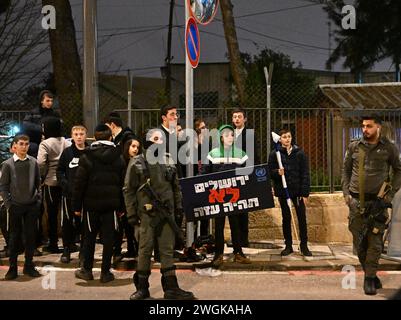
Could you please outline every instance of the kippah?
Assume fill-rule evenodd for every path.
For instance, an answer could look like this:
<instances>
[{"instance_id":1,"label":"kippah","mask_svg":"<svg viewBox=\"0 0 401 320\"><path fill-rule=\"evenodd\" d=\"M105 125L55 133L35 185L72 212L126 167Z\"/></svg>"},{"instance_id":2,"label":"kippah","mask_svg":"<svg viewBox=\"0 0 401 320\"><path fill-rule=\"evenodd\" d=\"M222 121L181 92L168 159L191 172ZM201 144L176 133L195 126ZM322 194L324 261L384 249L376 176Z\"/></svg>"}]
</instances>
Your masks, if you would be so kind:
<instances>
[{"instance_id":1,"label":"kippah","mask_svg":"<svg viewBox=\"0 0 401 320\"><path fill-rule=\"evenodd\" d=\"M108 126L104 124L100 124L96 126L95 131L98 132L110 130Z\"/></svg>"}]
</instances>

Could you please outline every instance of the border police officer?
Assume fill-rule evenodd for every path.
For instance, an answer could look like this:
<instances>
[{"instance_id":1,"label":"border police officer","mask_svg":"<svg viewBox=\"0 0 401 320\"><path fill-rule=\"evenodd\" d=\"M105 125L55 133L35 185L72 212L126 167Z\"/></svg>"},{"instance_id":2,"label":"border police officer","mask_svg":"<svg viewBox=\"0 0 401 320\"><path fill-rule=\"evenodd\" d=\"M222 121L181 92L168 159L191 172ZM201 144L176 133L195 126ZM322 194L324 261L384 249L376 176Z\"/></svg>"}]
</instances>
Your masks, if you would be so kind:
<instances>
[{"instance_id":1,"label":"border police officer","mask_svg":"<svg viewBox=\"0 0 401 320\"><path fill-rule=\"evenodd\" d=\"M372 295L376 294L376 290L383 286L376 275L383 246L383 234L388 216L386 208L391 202L392 197L401 185L401 164L397 147L385 137L380 135L381 121L376 117L372 116L363 118L362 124L363 138L351 142L345 155L342 178L342 187L345 200L350 209L349 216L349 229L353 236L354 249L358 250L358 257L365 273L364 288L365 294ZM378 201L378 194L384 182L388 181L390 169L393 169L392 189L383 200L384 205L376 211L377 215L373 219L370 210Z\"/></svg>"},{"instance_id":2,"label":"border police officer","mask_svg":"<svg viewBox=\"0 0 401 320\"><path fill-rule=\"evenodd\" d=\"M194 299L194 295L179 288L177 281L173 256L175 237L178 229L173 216L182 215L182 198L175 165L169 153L165 153L165 146L161 129L151 129L147 135L147 140L144 144L145 152L131 159L128 166L123 189L128 219L130 224L138 224L140 219L139 240L139 250L137 270L134 276L134 281L137 291L131 295L130 300L138 300L150 297L148 279L151 272L151 256L156 240L159 246L162 276L161 280L164 293L164 298L186 300Z\"/></svg>"}]
</instances>

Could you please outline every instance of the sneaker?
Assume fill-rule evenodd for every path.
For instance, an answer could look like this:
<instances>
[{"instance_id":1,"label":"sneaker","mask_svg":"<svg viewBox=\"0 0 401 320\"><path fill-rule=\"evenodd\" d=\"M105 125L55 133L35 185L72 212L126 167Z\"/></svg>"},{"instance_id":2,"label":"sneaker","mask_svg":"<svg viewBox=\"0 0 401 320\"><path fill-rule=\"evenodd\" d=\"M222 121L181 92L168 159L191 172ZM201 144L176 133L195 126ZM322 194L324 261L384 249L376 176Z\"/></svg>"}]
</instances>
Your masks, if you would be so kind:
<instances>
[{"instance_id":1,"label":"sneaker","mask_svg":"<svg viewBox=\"0 0 401 320\"><path fill-rule=\"evenodd\" d=\"M212 267L217 268L219 268L223 263L223 254L220 255L216 256L215 256L212 261L211 263Z\"/></svg>"},{"instance_id":2,"label":"sneaker","mask_svg":"<svg viewBox=\"0 0 401 320\"><path fill-rule=\"evenodd\" d=\"M290 253L294 253L293 252L292 246L288 245L287 244L285 248L282 252L281 250L281 254L280 252L281 256L286 256L292 254Z\"/></svg>"},{"instance_id":3,"label":"sneaker","mask_svg":"<svg viewBox=\"0 0 401 320\"><path fill-rule=\"evenodd\" d=\"M213 277L220 276L222 273L223 272L219 270L214 268L196 268L195 270L198 275L202 276L206 276Z\"/></svg>"},{"instance_id":4,"label":"sneaker","mask_svg":"<svg viewBox=\"0 0 401 320\"><path fill-rule=\"evenodd\" d=\"M115 278L113 274L109 271L105 272L101 272L100 278L100 282L102 283L106 283L114 280Z\"/></svg>"},{"instance_id":5,"label":"sneaker","mask_svg":"<svg viewBox=\"0 0 401 320\"><path fill-rule=\"evenodd\" d=\"M91 270L86 270L83 268L82 268L75 271L75 276L76 278L88 281L93 280L94 278Z\"/></svg>"},{"instance_id":6,"label":"sneaker","mask_svg":"<svg viewBox=\"0 0 401 320\"><path fill-rule=\"evenodd\" d=\"M64 247L63 253L60 259L61 262L66 264L70 262L71 258L70 257L70 250L66 247L65 249Z\"/></svg>"},{"instance_id":7,"label":"sneaker","mask_svg":"<svg viewBox=\"0 0 401 320\"><path fill-rule=\"evenodd\" d=\"M305 256L310 256L308 257L312 256L312 254L309 250L307 246L308 245L301 245L300 247L302 255Z\"/></svg>"},{"instance_id":8,"label":"sneaker","mask_svg":"<svg viewBox=\"0 0 401 320\"><path fill-rule=\"evenodd\" d=\"M23 274L32 277L40 277L41 275L36 269L34 266L35 265L25 265L23 270Z\"/></svg>"},{"instance_id":9,"label":"sneaker","mask_svg":"<svg viewBox=\"0 0 401 320\"><path fill-rule=\"evenodd\" d=\"M18 276L18 271L17 267L10 267L8 271L5 276L5 280L9 281L12 280L16 279Z\"/></svg>"},{"instance_id":10,"label":"sneaker","mask_svg":"<svg viewBox=\"0 0 401 320\"><path fill-rule=\"evenodd\" d=\"M239 253L235 254L234 258L234 262L240 263L243 264L251 264L251 260L248 258L241 252L242 253Z\"/></svg>"},{"instance_id":11,"label":"sneaker","mask_svg":"<svg viewBox=\"0 0 401 320\"><path fill-rule=\"evenodd\" d=\"M60 251L57 245L48 245L50 246L43 247L43 251L53 254L57 254L61 252Z\"/></svg>"}]
</instances>

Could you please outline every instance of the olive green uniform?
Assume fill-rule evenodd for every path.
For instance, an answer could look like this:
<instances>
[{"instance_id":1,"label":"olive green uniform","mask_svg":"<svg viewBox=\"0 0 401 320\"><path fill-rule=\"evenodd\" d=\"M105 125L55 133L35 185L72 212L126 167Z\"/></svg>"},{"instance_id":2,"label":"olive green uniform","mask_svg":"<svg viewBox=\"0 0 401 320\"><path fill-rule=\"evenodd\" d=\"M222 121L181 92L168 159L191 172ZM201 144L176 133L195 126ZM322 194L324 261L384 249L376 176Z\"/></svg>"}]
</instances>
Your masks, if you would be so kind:
<instances>
[{"instance_id":1,"label":"olive green uniform","mask_svg":"<svg viewBox=\"0 0 401 320\"><path fill-rule=\"evenodd\" d=\"M163 165L159 163L151 164L150 162L146 168L144 155L137 156L131 159L128 166L123 189L127 213L128 220L131 221L137 217L140 219L139 237L139 250L137 271L144 274L150 273L151 267L151 257L154 245L155 228L151 226L151 221L158 213L153 209L147 212L144 206L152 202L143 190L139 190L142 185L146 183L147 175L150 179L150 185L159 197L161 201L169 208L172 215L182 210L182 198L175 165L169 153L165 153ZM174 265L173 254L175 238L175 234L169 224L164 223L160 236L156 238L160 249L161 271L169 271L170 274L174 274ZM149 173L145 174L145 170Z\"/></svg>"},{"instance_id":2,"label":"olive green uniform","mask_svg":"<svg viewBox=\"0 0 401 320\"><path fill-rule=\"evenodd\" d=\"M374 145L368 143L363 139L352 141L347 150L344 161L342 177L342 187L343 193L350 210L349 215L349 229L353 236L354 251L359 245L359 238L366 221L360 201L359 190L360 173L359 164L361 157L359 148L363 148L364 156L364 208L368 207L371 201L375 199L384 181L389 181L390 173L390 169L392 169L392 190L388 195L386 201L390 201L401 184L401 164L397 147L386 138L380 138L378 143ZM375 224L379 231L376 234L369 230L367 236L367 243L366 250L358 252L358 257L367 277L375 277L377 272L379 259L383 248L383 235L385 228L385 223ZM388 212L383 212L386 217Z\"/></svg>"}]
</instances>

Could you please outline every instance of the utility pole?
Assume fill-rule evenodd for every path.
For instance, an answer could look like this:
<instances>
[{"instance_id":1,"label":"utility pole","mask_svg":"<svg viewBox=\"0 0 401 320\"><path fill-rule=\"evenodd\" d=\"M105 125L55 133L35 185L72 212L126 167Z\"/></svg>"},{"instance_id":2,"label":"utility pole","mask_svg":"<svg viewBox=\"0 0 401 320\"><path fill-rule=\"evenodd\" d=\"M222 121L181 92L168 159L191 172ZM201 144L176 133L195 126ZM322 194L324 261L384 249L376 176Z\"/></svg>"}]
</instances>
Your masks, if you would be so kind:
<instances>
[{"instance_id":1,"label":"utility pole","mask_svg":"<svg viewBox=\"0 0 401 320\"><path fill-rule=\"evenodd\" d=\"M328 28L328 59L330 59L331 55L331 44L332 34L331 21L329 21L327 22ZM329 70L332 68L326 68Z\"/></svg>"},{"instance_id":2,"label":"utility pole","mask_svg":"<svg viewBox=\"0 0 401 320\"><path fill-rule=\"evenodd\" d=\"M168 99L168 103L170 103L171 99L171 64L172 56L171 58L172 37L173 17L175 2L175 0L170 0L170 6L169 23L168 36L167 51L167 55L165 59L166 63L166 78L165 91L167 95Z\"/></svg>"},{"instance_id":3,"label":"utility pole","mask_svg":"<svg viewBox=\"0 0 401 320\"><path fill-rule=\"evenodd\" d=\"M83 29L84 43L83 84L83 113L84 123L87 128L89 135L93 135L95 128L98 123L99 106L98 87L97 54L97 0L85 0L83 3Z\"/></svg>"}]
</instances>

